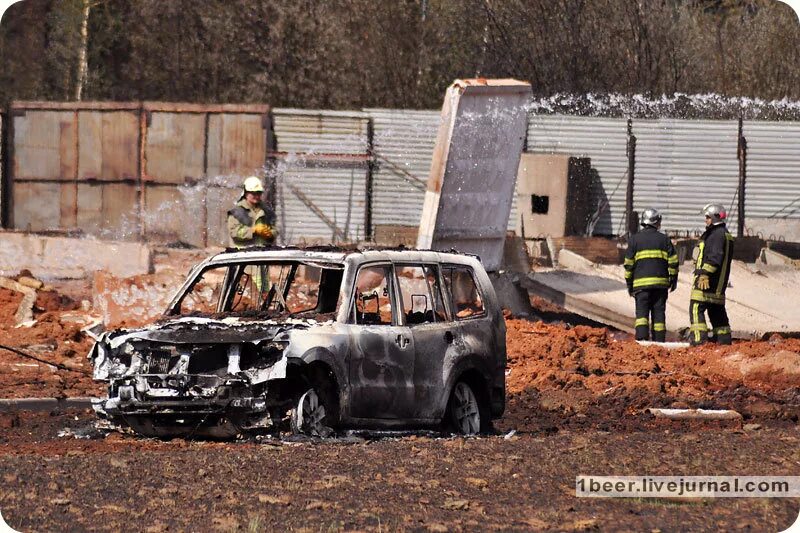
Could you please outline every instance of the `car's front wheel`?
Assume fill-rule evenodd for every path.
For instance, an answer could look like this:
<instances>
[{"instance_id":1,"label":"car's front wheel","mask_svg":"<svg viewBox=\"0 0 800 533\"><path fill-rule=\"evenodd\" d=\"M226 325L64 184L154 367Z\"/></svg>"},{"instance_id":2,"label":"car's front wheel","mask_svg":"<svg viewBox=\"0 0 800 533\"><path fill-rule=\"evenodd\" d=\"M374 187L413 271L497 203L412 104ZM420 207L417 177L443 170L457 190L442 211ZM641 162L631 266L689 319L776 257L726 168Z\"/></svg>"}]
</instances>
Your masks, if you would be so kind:
<instances>
[{"instance_id":1,"label":"car's front wheel","mask_svg":"<svg viewBox=\"0 0 800 533\"><path fill-rule=\"evenodd\" d=\"M486 432L490 425L489 414L480 398L469 384L464 381L459 381L452 390L447 409L446 418L452 430L456 433L468 436Z\"/></svg>"},{"instance_id":2,"label":"car's front wheel","mask_svg":"<svg viewBox=\"0 0 800 533\"><path fill-rule=\"evenodd\" d=\"M293 433L313 436L324 437L330 436L333 432L332 428L328 426L328 412L323 401L322 402L316 391L312 388L301 395L295 407L290 413L291 427Z\"/></svg>"}]
</instances>

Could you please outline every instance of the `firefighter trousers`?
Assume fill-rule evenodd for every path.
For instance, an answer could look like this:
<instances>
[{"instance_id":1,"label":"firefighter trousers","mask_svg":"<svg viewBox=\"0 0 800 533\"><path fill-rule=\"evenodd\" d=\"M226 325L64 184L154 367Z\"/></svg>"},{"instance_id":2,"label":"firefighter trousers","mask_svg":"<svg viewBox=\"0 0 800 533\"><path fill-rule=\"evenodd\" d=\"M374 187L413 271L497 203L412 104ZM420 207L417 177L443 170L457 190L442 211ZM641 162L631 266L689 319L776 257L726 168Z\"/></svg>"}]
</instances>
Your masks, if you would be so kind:
<instances>
[{"instance_id":1,"label":"firefighter trousers","mask_svg":"<svg viewBox=\"0 0 800 533\"><path fill-rule=\"evenodd\" d=\"M668 289L658 289L644 289L636 291L634 295L636 306L636 311L635 332L637 340L653 340L657 342L665 342L666 328L665 320Z\"/></svg>"},{"instance_id":2,"label":"firefighter trousers","mask_svg":"<svg viewBox=\"0 0 800 533\"><path fill-rule=\"evenodd\" d=\"M720 344L731 344L732 340L729 319L724 304L714 304L707 302L692 300L690 303L690 343L693 345L698 345L708 341L709 335L709 329L705 320L705 313L707 312L713 331L716 341Z\"/></svg>"}]
</instances>

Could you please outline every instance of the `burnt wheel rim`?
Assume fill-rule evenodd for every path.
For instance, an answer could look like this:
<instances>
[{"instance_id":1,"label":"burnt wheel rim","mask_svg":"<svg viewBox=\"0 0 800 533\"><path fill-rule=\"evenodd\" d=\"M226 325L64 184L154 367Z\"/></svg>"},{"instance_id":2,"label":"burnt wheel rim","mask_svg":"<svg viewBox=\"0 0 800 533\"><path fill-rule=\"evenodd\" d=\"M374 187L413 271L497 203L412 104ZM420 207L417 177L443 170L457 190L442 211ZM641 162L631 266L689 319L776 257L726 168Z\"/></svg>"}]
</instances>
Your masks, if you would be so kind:
<instances>
[{"instance_id":1,"label":"burnt wheel rim","mask_svg":"<svg viewBox=\"0 0 800 533\"><path fill-rule=\"evenodd\" d=\"M480 415L478 402L471 388L465 383L462 382L457 384L454 390L454 403L453 412L456 428L461 434L468 435L474 435L480 432Z\"/></svg>"},{"instance_id":2,"label":"burnt wheel rim","mask_svg":"<svg viewBox=\"0 0 800 533\"><path fill-rule=\"evenodd\" d=\"M313 434L319 434L325 430L324 422L326 414L324 405L322 405L316 392L312 389L303 394L298 402L297 417L297 426L302 432Z\"/></svg>"}]
</instances>

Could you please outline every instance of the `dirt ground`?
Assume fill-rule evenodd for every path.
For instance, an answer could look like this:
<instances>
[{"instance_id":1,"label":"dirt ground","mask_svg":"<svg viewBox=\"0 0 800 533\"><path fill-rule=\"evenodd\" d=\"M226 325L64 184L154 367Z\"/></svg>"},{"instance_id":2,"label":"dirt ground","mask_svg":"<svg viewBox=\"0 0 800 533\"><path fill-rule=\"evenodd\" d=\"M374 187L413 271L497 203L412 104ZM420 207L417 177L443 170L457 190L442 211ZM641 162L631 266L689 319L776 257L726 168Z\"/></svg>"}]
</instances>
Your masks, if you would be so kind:
<instances>
[{"instance_id":1,"label":"dirt ground","mask_svg":"<svg viewBox=\"0 0 800 533\"><path fill-rule=\"evenodd\" d=\"M161 442L113 433L86 440L57 434L68 427L82 432L93 428L92 412L0 414L0 509L10 525L22 531L99 530L129 528L152 531L171 530L377 529L464 530L470 529L561 530L783 530L799 515L798 499L727 499L694 501L577 499L573 492L577 474L620 475L800 475L800 340L775 337L769 340L677 349L639 345L627 335L578 320L559 309L534 300L539 315L551 322L508 319L507 411L496 424L499 435L476 439L446 439L420 435L368 440L349 438L323 442ZM12 317L20 300L16 294L0 288L0 344L11 345L72 370L59 369L0 350L0 398L102 395L102 387L91 380L86 355L93 342L81 329L98 316L82 302L91 299L91 286L72 281L37 299L32 327L14 327ZM665 422L643 412L646 407L732 408L743 414L743 422L695 423Z\"/></svg>"},{"instance_id":2,"label":"dirt ground","mask_svg":"<svg viewBox=\"0 0 800 533\"><path fill-rule=\"evenodd\" d=\"M800 475L800 434L796 428L765 427L758 431L689 428L607 432L591 428L490 437L441 439L414 436L373 440L345 439L324 442L228 443L144 440L117 433L94 441L56 436L64 427L85 428L92 418L88 412L70 412L56 415L41 413L21 418L14 427L3 429L0 447L0 507L8 524L21 531L105 530L188 531L452 530L667 531L782 531L798 516L798 499L637 500L575 498L576 474L721 475Z\"/></svg>"}]
</instances>

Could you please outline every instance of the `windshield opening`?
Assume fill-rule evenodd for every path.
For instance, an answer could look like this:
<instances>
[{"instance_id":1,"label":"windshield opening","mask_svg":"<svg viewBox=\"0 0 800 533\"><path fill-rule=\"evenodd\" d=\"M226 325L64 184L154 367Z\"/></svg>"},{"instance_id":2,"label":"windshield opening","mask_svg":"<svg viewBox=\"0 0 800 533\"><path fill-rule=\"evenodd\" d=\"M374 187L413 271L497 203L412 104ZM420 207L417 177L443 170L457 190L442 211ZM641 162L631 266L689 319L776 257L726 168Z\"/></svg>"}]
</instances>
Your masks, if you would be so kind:
<instances>
[{"instance_id":1,"label":"windshield opening","mask_svg":"<svg viewBox=\"0 0 800 533\"><path fill-rule=\"evenodd\" d=\"M211 266L200 272L179 299L171 314L182 316L211 316L216 315L269 318L332 314L336 313L343 272L342 265L300 262L296 261L278 261L274 262L235 263Z\"/></svg>"}]
</instances>

